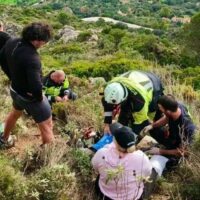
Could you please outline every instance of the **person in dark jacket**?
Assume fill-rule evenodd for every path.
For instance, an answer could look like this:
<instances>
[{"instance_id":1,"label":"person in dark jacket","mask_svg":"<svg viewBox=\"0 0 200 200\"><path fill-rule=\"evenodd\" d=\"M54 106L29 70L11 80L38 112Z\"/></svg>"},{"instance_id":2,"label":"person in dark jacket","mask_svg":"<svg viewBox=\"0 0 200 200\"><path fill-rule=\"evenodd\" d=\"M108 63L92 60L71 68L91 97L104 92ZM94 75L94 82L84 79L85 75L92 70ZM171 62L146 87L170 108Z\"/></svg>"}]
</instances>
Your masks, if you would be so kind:
<instances>
[{"instance_id":1,"label":"person in dark jacket","mask_svg":"<svg viewBox=\"0 0 200 200\"><path fill-rule=\"evenodd\" d=\"M48 100L50 104L57 102L64 102L70 100L68 99L74 100L78 97L77 96L69 87L69 83L68 79L63 70L54 70L56 71L52 71L47 75L43 78L43 89L44 93Z\"/></svg>"},{"instance_id":2,"label":"person in dark jacket","mask_svg":"<svg viewBox=\"0 0 200 200\"><path fill-rule=\"evenodd\" d=\"M0 140L0 147L10 147L12 142L8 143L10 137L10 133L19 117L21 116L24 109L30 114L38 125L40 130L43 144L50 143L54 138L52 128L51 108L47 99L42 92L42 71L41 62L37 50L44 45L50 40L51 36L51 26L41 23L31 23L23 29L21 38L14 38L9 40L4 47L5 62L11 82L10 92L13 102L13 110L9 114L5 122L5 126L4 131L1 135Z\"/></svg>"}]
</instances>

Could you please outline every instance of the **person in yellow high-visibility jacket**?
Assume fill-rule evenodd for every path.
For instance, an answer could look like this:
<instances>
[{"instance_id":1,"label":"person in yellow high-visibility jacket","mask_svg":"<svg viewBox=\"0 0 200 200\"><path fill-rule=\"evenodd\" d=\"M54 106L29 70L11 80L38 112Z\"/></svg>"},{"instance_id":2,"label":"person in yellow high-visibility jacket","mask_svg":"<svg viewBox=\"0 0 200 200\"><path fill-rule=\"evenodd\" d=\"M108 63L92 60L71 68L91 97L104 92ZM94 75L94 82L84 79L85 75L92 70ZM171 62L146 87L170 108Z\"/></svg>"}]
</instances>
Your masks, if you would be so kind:
<instances>
[{"instance_id":1,"label":"person in yellow high-visibility jacket","mask_svg":"<svg viewBox=\"0 0 200 200\"><path fill-rule=\"evenodd\" d=\"M68 79L65 74L64 71L60 70L55 70L57 71L52 71L47 75L43 78L43 91L49 102L52 106L52 103L57 102L62 102L66 101L70 99L74 100L78 97L77 96L69 87L69 83Z\"/></svg>"},{"instance_id":2,"label":"person in yellow high-visibility jacket","mask_svg":"<svg viewBox=\"0 0 200 200\"><path fill-rule=\"evenodd\" d=\"M129 71L117 77L112 79L106 86L104 90L104 96L102 102L104 109L104 133L111 133L109 126L112 123L113 113L116 107L120 105L120 111L118 119L118 122L126 126L130 126L137 135L139 135L140 131L146 126L150 123L149 120L149 114L156 111L156 103L159 96L163 95L163 88L160 79L154 74L149 72L139 71L133 70L135 71Z\"/></svg>"}]
</instances>

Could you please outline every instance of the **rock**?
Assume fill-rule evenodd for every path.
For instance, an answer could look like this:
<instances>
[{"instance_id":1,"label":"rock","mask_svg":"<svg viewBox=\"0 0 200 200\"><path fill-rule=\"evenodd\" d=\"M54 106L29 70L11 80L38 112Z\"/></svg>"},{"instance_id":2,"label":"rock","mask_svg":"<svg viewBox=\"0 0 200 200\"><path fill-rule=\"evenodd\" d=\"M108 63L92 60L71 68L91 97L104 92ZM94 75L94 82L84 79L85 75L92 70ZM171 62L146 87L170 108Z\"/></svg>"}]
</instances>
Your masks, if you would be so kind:
<instances>
[{"instance_id":1,"label":"rock","mask_svg":"<svg viewBox=\"0 0 200 200\"><path fill-rule=\"evenodd\" d=\"M5 31L11 35L13 37L14 37L18 36L21 32L23 28L23 27L17 24L11 22L7 22L5 25Z\"/></svg>"},{"instance_id":2,"label":"rock","mask_svg":"<svg viewBox=\"0 0 200 200\"><path fill-rule=\"evenodd\" d=\"M92 41L97 42L99 38L98 37L96 34L93 34L89 39L89 41L91 41L94 42Z\"/></svg>"},{"instance_id":3,"label":"rock","mask_svg":"<svg viewBox=\"0 0 200 200\"><path fill-rule=\"evenodd\" d=\"M69 7L65 7L64 6L63 11L71 14L74 14L71 8Z\"/></svg>"},{"instance_id":4,"label":"rock","mask_svg":"<svg viewBox=\"0 0 200 200\"><path fill-rule=\"evenodd\" d=\"M62 40L63 40L64 43L67 43L68 41L77 39L78 35L79 35L80 31L77 31L74 29L75 28L67 25L65 25L62 30L61 28L58 32L58 37Z\"/></svg>"},{"instance_id":5,"label":"rock","mask_svg":"<svg viewBox=\"0 0 200 200\"><path fill-rule=\"evenodd\" d=\"M104 85L106 82L104 78L102 77L90 77L89 80L90 84L93 85Z\"/></svg>"}]
</instances>

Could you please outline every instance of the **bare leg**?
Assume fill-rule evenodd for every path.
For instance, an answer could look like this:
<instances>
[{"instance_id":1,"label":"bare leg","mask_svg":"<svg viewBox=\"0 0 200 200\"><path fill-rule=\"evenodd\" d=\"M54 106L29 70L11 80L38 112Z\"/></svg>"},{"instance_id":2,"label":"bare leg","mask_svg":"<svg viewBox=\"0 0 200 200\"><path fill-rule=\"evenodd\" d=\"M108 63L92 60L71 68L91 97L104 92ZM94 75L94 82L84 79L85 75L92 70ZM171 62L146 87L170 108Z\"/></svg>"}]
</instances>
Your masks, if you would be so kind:
<instances>
[{"instance_id":1,"label":"bare leg","mask_svg":"<svg viewBox=\"0 0 200 200\"><path fill-rule=\"evenodd\" d=\"M22 115L22 111L18 110L17 111L14 107L13 109L9 114L6 120L5 121L5 126L4 131L3 138L5 141L8 140L10 133L13 129L16 123L16 122L21 115Z\"/></svg>"},{"instance_id":2,"label":"bare leg","mask_svg":"<svg viewBox=\"0 0 200 200\"><path fill-rule=\"evenodd\" d=\"M41 134L43 144L51 143L54 139L53 130L52 131L53 127L52 122L52 117L51 117L46 120L40 123L38 123L38 124Z\"/></svg>"}]
</instances>

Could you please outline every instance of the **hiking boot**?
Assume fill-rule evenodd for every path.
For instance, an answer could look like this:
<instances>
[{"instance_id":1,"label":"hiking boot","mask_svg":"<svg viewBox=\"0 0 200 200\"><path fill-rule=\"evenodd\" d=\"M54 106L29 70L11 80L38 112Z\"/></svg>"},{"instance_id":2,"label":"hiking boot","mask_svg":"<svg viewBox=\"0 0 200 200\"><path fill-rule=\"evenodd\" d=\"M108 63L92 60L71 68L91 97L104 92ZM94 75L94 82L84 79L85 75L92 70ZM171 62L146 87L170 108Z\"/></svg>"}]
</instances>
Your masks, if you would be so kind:
<instances>
[{"instance_id":1,"label":"hiking boot","mask_svg":"<svg viewBox=\"0 0 200 200\"><path fill-rule=\"evenodd\" d=\"M15 136L10 135L7 141L4 140L2 136L2 132L0 138L0 149L7 149L15 146Z\"/></svg>"}]
</instances>

